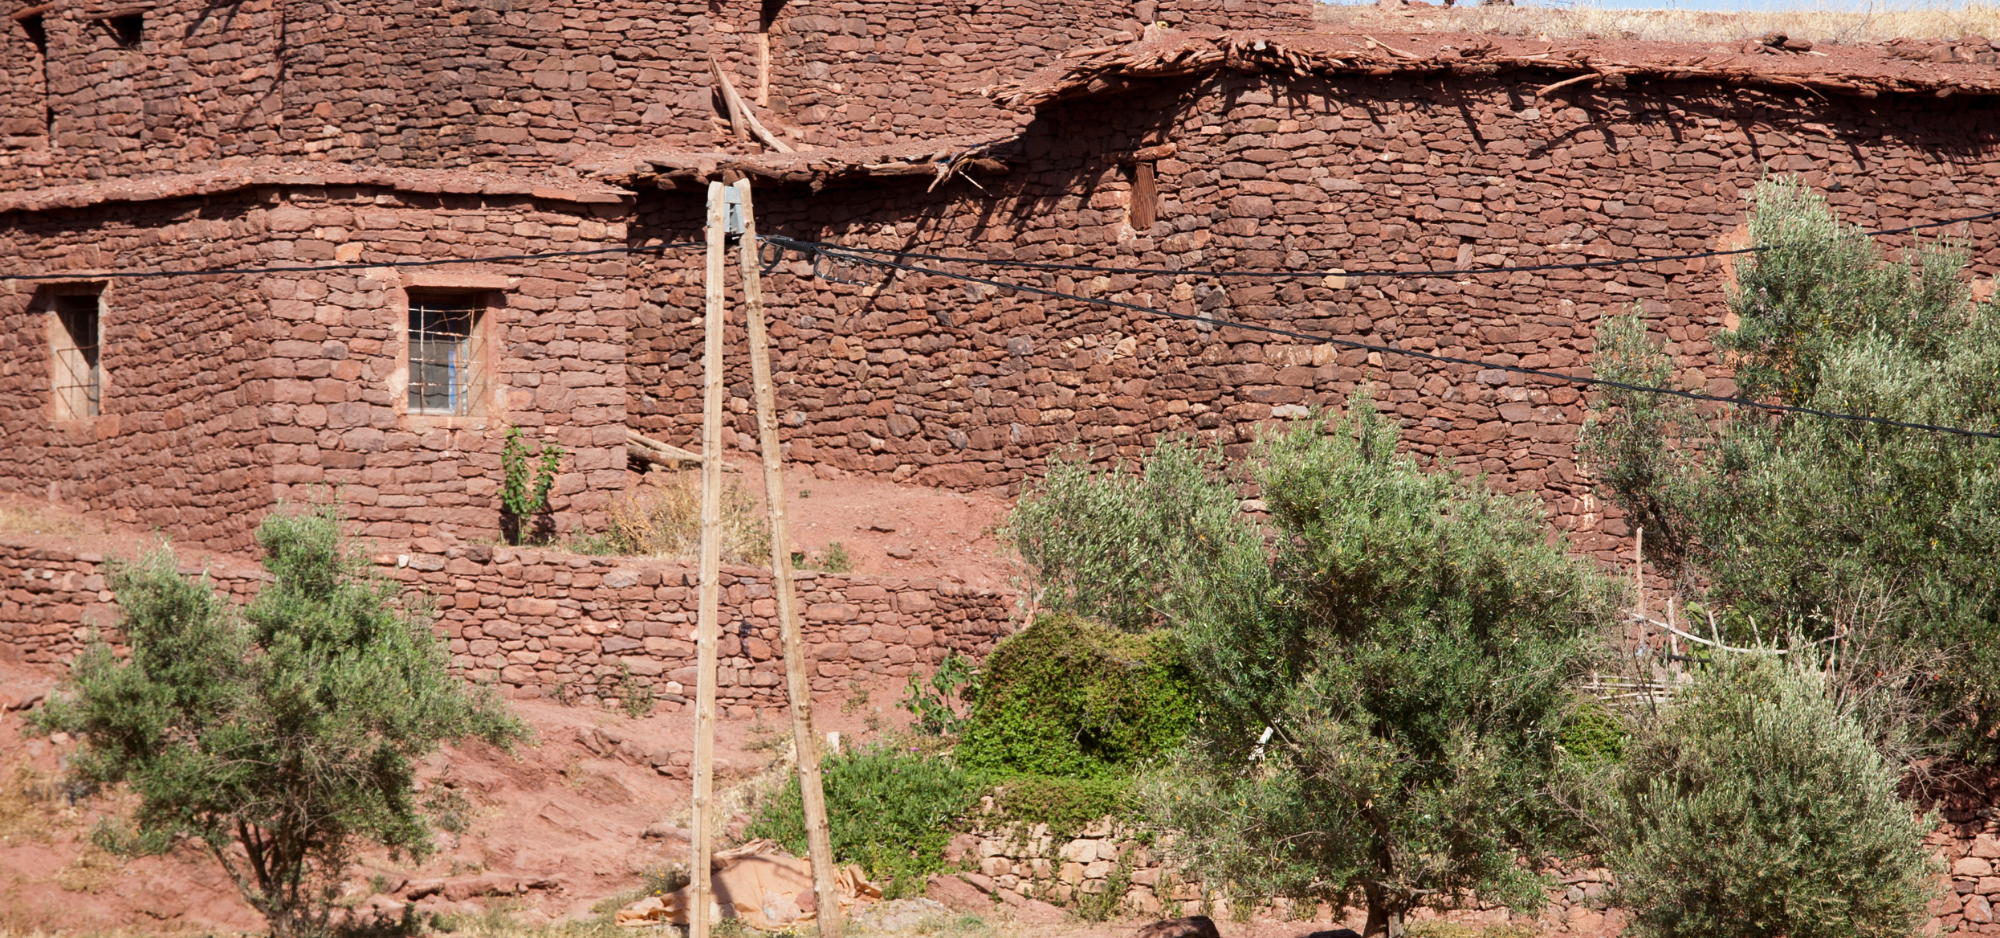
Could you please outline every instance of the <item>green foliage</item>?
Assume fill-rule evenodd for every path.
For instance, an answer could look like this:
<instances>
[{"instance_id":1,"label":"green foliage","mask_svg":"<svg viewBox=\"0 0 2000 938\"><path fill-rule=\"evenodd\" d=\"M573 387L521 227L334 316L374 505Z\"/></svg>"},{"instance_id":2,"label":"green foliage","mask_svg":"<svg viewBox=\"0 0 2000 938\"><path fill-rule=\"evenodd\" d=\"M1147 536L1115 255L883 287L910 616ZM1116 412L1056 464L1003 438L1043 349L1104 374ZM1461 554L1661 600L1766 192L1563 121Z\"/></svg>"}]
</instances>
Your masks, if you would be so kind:
<instances>
[{"instance_id":1,"label":"green foliage","mask_svg":"<svg viewBox=\"0 0 2000 938\"><path fill-rule=\"evenodd\" d=\"M952 652L942 661L927 683L914 671L910 676L900 705L915 717L913 728L918 732L936 736L956 736L964 726L963 704L974 684L976 675L971 660Z\"/></svg>"},{"instance_id":2,"label":"green foliage","mask_svg":"<svg viewBox=\"0 0 2000 938\"><path fill-rule=\"evenodd\" d=\"M1002 531L1003 537L1017 549L1035 577L1034 587L1045 609L1093 618L1129 632L1151 628L1171 602L1170 590L1176 568L1214 553L1223 541L1235 536L1238 509L1232 486L1214 475L1222 460L1219 451L1185 440L1164 442L1137 473L1093 469L1087 457L1071 460L1051 459L1046 477L1021 498Z\"/></svg>"},{"instance_id":3,"label":"green foliage","mask_svg":"<svg viewBox=\"0 0 2000 938\"><path fill-rule=\"evenodd\" d=\"M1809 641L1843 636L1837 671L1839 693L1871 701L1873 725L1912 721L1924 730L1918 741L1982 763L2000 757L2000 599L1991 559L2000 553L2000 442L1806 415L1702 411L1655 396L1608 389L1591 421L1586 451L1608 497L1646 527L1646 546L1719 614L1721 634L1739 644L1793 630ZM1750 233L1759 252L1738 266L1740 287L1730 300L1742 328L1718 337L1719 346L1736 355L1743 394L1803 407L1982 430L2000 429L2000 310L1972 302L1961 280L1966 257L1954 248L1930 246L1885 262L1869 237L1837 220L1823 200L1795 181L1773 181L1754 191ZM1637 319L1608 323L1601 336L1595 369L1607 377L1665 375L1670 350L1653 347Z\"/></svg>"},{"instance_id":4,"label":"green foliage","mask_svg":"<svg viewBox=\"0 0 2000 938\"><path fill-rule=\"evenodd\" d=\"M849 549L842 541L833 541L826 546L818 569L828 573L843 574L854 572L854 562Z\"/></svg>"},{"instance_id":5,"label":"green foliage","mask_svg":"<svg viewBox=\"0 0 2000 938\"><path fill-rule=\"evenodd\" d=\"M1002 640L987 659L970 714L962 729L958 757L970 768L991 773L1077 778L1125 778L1142 761L1156 757L1178 745L1194 720L1197 706L1192 681L1170 633L1120 634L1073 615L1043 615L1032 626Z\"/></svg>"},{"instance_id":6,"label":"green foliage","mask_svg":"<svg viewBox=\"0 0 2000 938\"><path fill-rule=\"evenodd\" d=\"M172 553L161 551L113 569L129 663L98 642L76 660L70 682L41 714L43 728L65 730L86 740L71 769L93 784L127 783L139 798L131 832L110 839L146 846L185 836L207 847L280 938L324 932L329 903L356 846L367 842L420 856L432 849L426 813L413 788L416 763L446 740L473 736L507 744L526 730L490 695L472 692L455 676L423 610L399 607L396 583L371 577L365 558L346 549L337 512L325 507L303 514L272 514L256 531L272 580L248 607L234 608L204 580L180 577Z\"/></svg>"},{"instance_id":7,"label":"green foliage","mask_svg":"<svg viewBox=\"0 0 2000 938\"><path fill-rule=\"evenodd\" d=\"M1137 812L1133 797L1134 782L1128 777L1078 779L1029 776L1010 776L1002 779L993 790L998 824L1022 829L1046 823L1050 838L1061 840L1073 837L1089 825L1107 818L1132 819Z\"/></svg>"},{"instance_id":8,"label":"green foliage","mask_svg":"<svg viewBox=\"0 0 2000 938\"><path fill-rule=\"evenodd\" d=\"M1623 762L1629 734L1618 716L1594 700L1586 700L1571 711L1564 722L1560 738L1560 746L1577 768L1586 773L1594 773Z\"/></svg>"},{"instance_id":9,"label":"green foliage","mask_svg":"<svg viewBox=\"0 0 2000 938\"><path fill-rule=\"evenodd\" d=\"M944 852L955 825L978 804L986 788L978 777L945 758L878 745L829 756L822 762L822 774L834 856L842 862L859 862L872 880L883 883L886 898L922 894L929 875L945 869ZM802 806L796 785L784 785L761 804L746 834L778 840L796 855L805 855L806 841Z\"/></svg>"},{"instance_id":10,"label":"green foliage","mask_svg":"<svg viewBox=\"0 0 2000 938\"><path fill-rule=\"evenodd\" d=\"M1177 636L1192 671L1203 675L1204 711L1177 760L1148 779L1144 792L1154 816L1181 834L1180 851L1209 880L1251 893L1348 905L1365 898L1372 927L1396 929L1408 909L1470 893L1520 906L1539 904L1542 881L1528 870L1570 841L1570 823L1549 790L1562 768L1559 740L1597 636L1614 622L1619 591L1587 561L1567 557L1532 504L1501 496L1450 471L1427 472L1395 451L1396 431L1363 396L1336 426L1319 417L1257 445L1250 468L1270 509L1271 536L1231 536L1206 564L1186 567L1172 587ZM1189 512L1221 513L1222 505L1188 507Z\"/></svg>"},{"instance_id":11,"label":"green foliage","mask_svg":"<svg viewBox=\"0 0 2000 938\"><path fill-rule=\"evenodd\" d=\"M1727 934L1744 938L1897 938L1915 934L1923 923L1939 871L1922 843L1934 820L1918 817L1897 797L1899 767L1883 758L1854 714L1835 703L1818 662L1758 654L1725 657L1680 694L1661 722L1637 737L1617 788L1618 804L1606 858L1619 880L1619 900L1635 911L1634 928L1646 938L1693 938Z\"/></svg>"},{"instance_id":12,"label":"green foliage","mask_svg":"<svg viewBox=\"0 0 2000 938\"><path fill-rule=\"evenodd\" d=\"M509 427L502 448L503 481L500 492L504 518L512 520L506 527L510 543L520 545L530 532L521 530L521 524L547 511L549 505L548 496L554 486L565 451L560 445L552 442L531 449L524 441L520 427Z\"/></svg>"}]
</instances>

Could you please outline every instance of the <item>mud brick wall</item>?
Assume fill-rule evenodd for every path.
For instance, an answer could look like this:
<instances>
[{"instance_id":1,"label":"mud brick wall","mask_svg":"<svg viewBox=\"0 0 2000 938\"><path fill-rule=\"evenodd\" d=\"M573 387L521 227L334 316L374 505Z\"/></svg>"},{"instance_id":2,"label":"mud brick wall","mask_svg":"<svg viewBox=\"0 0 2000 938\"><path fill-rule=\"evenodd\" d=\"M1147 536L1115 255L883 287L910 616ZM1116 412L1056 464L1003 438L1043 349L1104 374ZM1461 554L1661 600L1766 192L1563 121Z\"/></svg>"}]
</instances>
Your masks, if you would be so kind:
<instances>
[{"instance_id":1,"label":"mud brick wall","mask_svg":"<svg viewBox=\"0 0 2000 938\"><path fill-rule=\"evenodd\" d=\"M58 421L52 398L52 296L59 290L86 288L88 276L64 283L0 281L0 488L106 512L122 522L159 527L194 542L242 543L258 509L270 503L270 464L261 423L265 360L274 347L255 286L237 275L198 278L101 280L101 415L92 418ZM164 262L225 269L264 258L257 246L265 227L253 206L169 202L33 214L0 212L0 250L10 272L59 274L64 271L129 270Z\"/></svg>"},{"instance_id":2,"label":"mud brick wall","mask_svg":"<svg viewBox=\"0 0 2000 938\"><path fill-rule=\"evenodd\" d=\"M698 571L687 563L578 556L526 549L435 544L441 552L380 558L385 570L402 582L440 596L440 628L450 640L455 662L471 679L503 685L515 696L556 696L594 702L622 697L632 686L645 687L672 709L693 697ZM1002 591L962 587L933 580L797 572L814 692L844 690L850 681L907 675L914 668L934 665L952 651L979 657L1013 629L1016 596ZM784 703L782 652L769 570L727 565L722 577L719 701L728 716L744 717Z\"/></svg>"},{"instance_id":3,"label":"mud brick wall","mask_svg":"<svg viewBox=\"0 0 2000 938\"><path fill-rule=\"evenodd\" d=\"M1725 324L1725 269L1715 260L1505 275L1323 279L1328 271L1568 263L1716 249L1744 222L1744 196L1767 169L1801 174L1853 222L1882 227L1988 211L2000 200L1990 101L1824 99L1673 82L1537 100L1530 79L1290 80L1230 76L1156 83L1112 97L1049 106L1026 132L1016 172L925 190L926 182L829 189L768 188L758 201L761 231L869 247L1126 268L1296 270L1309 276L1286 282L1184 275L1107 275L960 266L966 272L1074 293L1521 366L1586 373L1599 320L1639 308L1678 361L1675 383L1729 394L1734 386L1709 341ZM1490 369L1432 365L905 273L860 287L810 279L806 262L792 257L765 281L782 355L776 378L790 456L830 472L862 472L956 487L1018 484L1058 449L1084 443L1104 457L1133 454L1161 433L1191 433L1240 448L1265 424L1343 402L1364 382L1401 422L1411 451L1541 498L1587 549L1609 550L1626 529L1593 501L1575 452L1586 404L1579 390ZM633 334L631 414L650 434L686 444L698 427L699 260L675 256L633 276L643 293ZM1130 176L1119 155L1164 142L1179 150L1159 163L1159 221L1143 232L1129 225ZM699 197L661 192L642 201L636 232L685 238L699 225ZM2000 230L1990 221L1970 225L1974 270L1983 281L2000 265ZM732 395L747 398L747 364L732 359ZM746 446L750 418L737 417L734 438Z\"/></svg>"}]
</instances>

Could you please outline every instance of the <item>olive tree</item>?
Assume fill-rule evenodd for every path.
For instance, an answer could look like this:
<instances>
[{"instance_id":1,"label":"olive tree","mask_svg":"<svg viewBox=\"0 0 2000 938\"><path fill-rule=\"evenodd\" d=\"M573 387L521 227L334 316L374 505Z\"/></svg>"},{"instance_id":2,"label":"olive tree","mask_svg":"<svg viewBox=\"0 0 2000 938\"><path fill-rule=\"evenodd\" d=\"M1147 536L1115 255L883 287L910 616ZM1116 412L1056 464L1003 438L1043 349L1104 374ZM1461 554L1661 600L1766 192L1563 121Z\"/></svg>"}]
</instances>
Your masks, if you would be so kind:
<instances>
[{"instance_id":1,"label":"olive tree","mask_svg":"<svg viewBox=\"0 0 2000 938\"><path fill-rule=\"evenodd\" d=\"M279 938L324 932L332 898L355 847L366 842L420 856L432 849L428 810L415 793L415 763L448 740L474 736L503 745L523 737L526 729L490 693L469 688L455 673L421 606L398 601L396 584L371 576L366 560L345 546L332 508L298 514L274 513L256 531L271 580L251 603L240 608L217 594L207 580L178 575L173 553L163 549L115 569L111 580L121 607L120 631L131 654L123 661L107 644L94 644L74 663L71 679L40 716L42 727L78 734L85 743L73 770L91 783L128 785L139 799L133 822L143 840L159 843L186 838L208 849Z\"/></svg>"}]
</instances>

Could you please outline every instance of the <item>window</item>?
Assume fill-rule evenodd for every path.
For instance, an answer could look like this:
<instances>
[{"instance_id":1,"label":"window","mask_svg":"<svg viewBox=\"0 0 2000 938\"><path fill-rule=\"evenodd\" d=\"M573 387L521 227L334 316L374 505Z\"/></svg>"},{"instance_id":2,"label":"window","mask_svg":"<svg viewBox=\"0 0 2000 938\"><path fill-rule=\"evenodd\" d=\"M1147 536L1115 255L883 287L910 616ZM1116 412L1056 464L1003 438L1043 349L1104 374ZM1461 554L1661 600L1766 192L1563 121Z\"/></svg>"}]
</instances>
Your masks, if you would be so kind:
<instances>
[{"instance_id":1,"label":"window","mask_svg":"<svg viewBox=\"0 0 2000 938\"><path fill-rule=\"evenodd\" d=\"M117 42L122 48L133 49L139 48L144 35L144 13L126 13L108 17L106 23L112 32Z\"/></svg>"},{"instance_id":2,"label":"window","mask_svg":"<svg viewBox=\"0 0 2000 938\"><path fill-rule=\"evenodd\" d=\"M102 374L100 362L100 295L93 293L59 294L53 297L53 322L51 330L53 392L56 420L71 420L98 416L101 404Z\"/></svg>"},{"instance_id":3,"label":"window","mask_svg":"<svg viewBox=\"0 0 2000 938\"><path fill-rule=\"evenodd\" d=\"M479 393L483 387L483 343L479 329L486 305L484 294L463 292L447 293L411 293L409 313L409 412L413 414L462 415L474 414Z\"/></svg>"}]
</instances>

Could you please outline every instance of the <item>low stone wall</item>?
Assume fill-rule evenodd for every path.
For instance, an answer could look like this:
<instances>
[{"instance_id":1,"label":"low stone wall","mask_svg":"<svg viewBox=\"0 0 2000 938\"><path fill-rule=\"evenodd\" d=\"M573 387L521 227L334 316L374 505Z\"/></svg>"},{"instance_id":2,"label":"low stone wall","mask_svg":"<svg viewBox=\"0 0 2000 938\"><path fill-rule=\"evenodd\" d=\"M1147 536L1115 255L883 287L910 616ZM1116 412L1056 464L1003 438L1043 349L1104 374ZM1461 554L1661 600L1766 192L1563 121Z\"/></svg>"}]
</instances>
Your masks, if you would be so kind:
<instances>
[{"instance_id":1,"label":"low stone wall","mask_svg":"<svg viewBox=\"0 0 2000 938\"><path fill-rule=\"evenodd\" d=\"M1051 838L1046 824L1018 831L957 835L947 849L947 859L965 870L955 875L934 877L928 891L931 898L968 911L988 905L1020 908L1040 901L1071 909L1116 891L1122 894L1113 915L1162 917L1202 914L1225 918L1232 913L1229 899L1208 892L1200 882L1170 866L1162 849L1139 832L1106 819L1068 838ZM1993 906L2000 903L2000 775L1982 784L1964 784L1935 805L1944 824L1927 839L1948 872L1924 934L2000 935ZM1505 908L1481 903L1444 913L1420 912L1416 919L1439 919L1472 926L1526 925L1538 935L1616 935L1627 917L1609 904L1612 876L1603 869L1555 870L1555 884L1537 916L1516 915ZM1311 920L1316 910L1296 909L1280 898L1250 913ZM1349 928L1365 924L1360 910L1349 910Z\"/></svg>"},{"instance_id":2,"label":"low stone wall","mask_svg":"<svg viewBox=\"0 0 2000 938\"><path fill-rule=\"evenodd\" d=\"M698 570L684 562L577 556L541 550L474 546L377 558L398 580L440 597L439 624L459 665L475 680L497 682L515 696L558 696L602 700L621 697L628 687L646 687L671 710L685 703L694 686ZM917 666L934 664L953 651L978 656L1013 629L1015 597L1003 591L960 587L934 579L874 577L797 571L814 691L837 691L850 680L907 675ZM761 567L723 567L718 700L728 717L750 717L753 709L784 704L782 650L770 573Z\"/></svg>"},{"instance_id":3,"label":"low stone wall","mask_svg":"<svg viewBox=\"0 0 2000 938\"><path fill-rule=\"evenodd\" d=\"M415 552L376 556L378 570L409 588L435 597L438 633L449 641L454 662L472 680L494 684L513 697L557 696L587 702L619 703L627 693L649 693L669 711L683 706L694 685L698 571L684 562L577 556L552 551L444 544L420 538ZM849 680L904 676L955 651L980 656L1014 628L1015 597L1003 591L967 588L935 580L798 572L798 584L815 692L839 691ZM0 658L38 664L60 663L82 648L92 629L115 626L117 609L103 555L39 546L30 540L0 538ZM722 575L719 699L725 717L744 718L784 704L782 652L769 570L727 565ZM183 574L203 574L238 602L253 596L269 576L254 564L222 557L192 563L183 558Z\"/></svg>"}]
</instances>

